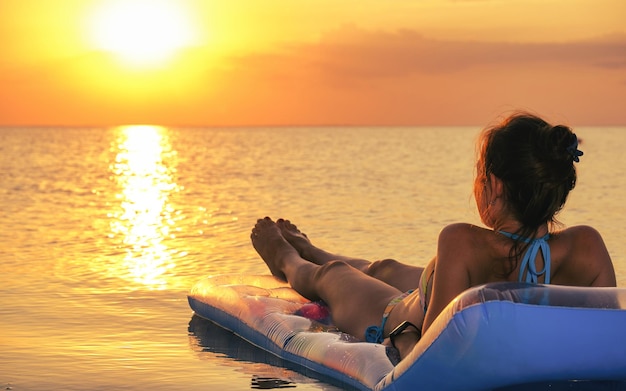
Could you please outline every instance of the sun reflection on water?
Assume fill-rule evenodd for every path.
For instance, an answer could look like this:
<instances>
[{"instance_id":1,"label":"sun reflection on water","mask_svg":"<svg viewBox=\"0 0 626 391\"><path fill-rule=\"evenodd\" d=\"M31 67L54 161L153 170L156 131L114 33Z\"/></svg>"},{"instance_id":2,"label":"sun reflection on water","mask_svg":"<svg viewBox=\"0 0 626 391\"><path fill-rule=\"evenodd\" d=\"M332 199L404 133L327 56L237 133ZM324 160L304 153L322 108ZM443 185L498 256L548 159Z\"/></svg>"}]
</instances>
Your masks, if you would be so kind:
<instances>
[{"instance_id":1,"label":"sun reflection on water","mask_svg":"<svg viewBox=\"0 0 626 391\"><path fill-rule=\"evenodd\" d=\"M174 237L174 209L169 201L170 194L179 190L174 180L176 152L172 150L167 129L162 127L141 125L115 128L116 135L114 149L118 152L110 167L113 180L118 184L119 192L116 196L120 206L110 215L111 237L119 239L125 253L122 267L119 271L120 277L130 279L151 289L166 289L168 271L174 268L175 264L165 240Z\"/></svg>"}]
</instances>

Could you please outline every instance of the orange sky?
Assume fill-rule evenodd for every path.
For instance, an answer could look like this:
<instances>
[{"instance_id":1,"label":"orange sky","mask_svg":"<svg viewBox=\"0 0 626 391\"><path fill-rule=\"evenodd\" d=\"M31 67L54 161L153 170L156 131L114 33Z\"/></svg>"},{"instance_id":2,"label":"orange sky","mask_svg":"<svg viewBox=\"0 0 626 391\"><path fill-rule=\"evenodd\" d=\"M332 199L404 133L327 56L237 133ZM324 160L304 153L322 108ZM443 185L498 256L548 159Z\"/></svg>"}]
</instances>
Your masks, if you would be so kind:
<instances>
[{"instance_id":1,"label":"orange sky","mask_svg":"<svg viewBox=\"0 0 626 391\"><path fill-rule=\"evenodd\" d=\"M119 0L2 0L0 10L0 125L114 125L139 123L180 126L235 125L482 125L510 109L526 109L572 125L626 125L626 0L354 0L305 2L292 0L124 0L122 8ZM125 19L110 10L126 8ZM171 51L163 46L180 36Z\"/></svg>"}]
</instances>

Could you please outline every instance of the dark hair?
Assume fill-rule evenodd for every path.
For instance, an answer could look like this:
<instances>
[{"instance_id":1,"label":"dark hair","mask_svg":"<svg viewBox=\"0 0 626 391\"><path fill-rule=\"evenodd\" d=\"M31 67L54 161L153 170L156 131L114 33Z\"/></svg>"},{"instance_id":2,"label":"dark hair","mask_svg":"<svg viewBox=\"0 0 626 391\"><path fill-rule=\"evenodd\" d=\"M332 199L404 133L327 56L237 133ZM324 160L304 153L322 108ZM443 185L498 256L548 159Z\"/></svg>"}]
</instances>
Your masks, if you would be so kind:
<instances>
[{"instance_id":1,"label":"dark hair","mask_svg":"<svg viewBox=\"0 0 626 391\"><path fill-rule=\"evenodd\" d=\"M570 128L562 125L553 126L536 116L526 113L517 113L507 118L502 124L485 129L481 137L479 162L477 175L487 177L490 173L500 179L504 186L504 196L509 210L521 224L521 228L515 233L523 238L535 237L541 225L558 223L555 217L565 203L569 193L575 186L577 177L574 162L581 153L576 148L578 140ZM529 245L523 241L517 240L511 251L510 258L512 262L511 271L515 269L518 256L522 254Z\"/></svg>"}]
</instances>

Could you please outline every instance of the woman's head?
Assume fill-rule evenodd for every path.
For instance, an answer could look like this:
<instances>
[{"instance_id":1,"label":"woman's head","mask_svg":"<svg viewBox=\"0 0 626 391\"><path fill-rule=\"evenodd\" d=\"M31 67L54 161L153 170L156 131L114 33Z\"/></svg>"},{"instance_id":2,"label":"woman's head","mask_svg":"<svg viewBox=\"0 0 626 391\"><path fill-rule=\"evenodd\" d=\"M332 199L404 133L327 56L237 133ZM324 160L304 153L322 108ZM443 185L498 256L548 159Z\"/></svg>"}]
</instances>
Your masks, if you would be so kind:
<instances>
[{"instance_id":1,"label":"woman's head","mask_svg":"<svg viewBox=\"0 0 626 391\"><path fill-rule=\"evenodd\" d=\"M553 126L536 116L525 113L518 113L509 117L502 123L484 130L479 141L479 151L475 187L475 193L478 203L485 199L485 192L490 181L497 180L501 182L503 202L509 215L521 224L519 234L534 234L543 224L555 222L555 215L561 210L570 192L576 184L576 171L573 163L583 154L577 149L578 141L576 136L568 127L560 125Z\"/></svg>"}]
</instances>

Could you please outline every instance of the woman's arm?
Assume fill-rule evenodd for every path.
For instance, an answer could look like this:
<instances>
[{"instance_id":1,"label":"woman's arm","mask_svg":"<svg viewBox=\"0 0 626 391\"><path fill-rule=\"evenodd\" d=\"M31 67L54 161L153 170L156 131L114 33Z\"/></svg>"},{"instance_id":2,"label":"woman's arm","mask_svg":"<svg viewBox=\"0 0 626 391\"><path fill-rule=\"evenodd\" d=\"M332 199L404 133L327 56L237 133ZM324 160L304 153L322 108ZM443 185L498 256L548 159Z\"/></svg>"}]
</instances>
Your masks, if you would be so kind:
<instances>
[{"instance_id":1,"label":"woman's arm","mask_svg":"<svg viewBox=\"0 0 626 391\"><path fill-rule=\"evenodd\" d=\"M473 251L467 224L455 224L445 227L441 232L438 239L437 256L435 261L433 285L427 313L424 321L422 333L425 333L432 323L446 306L459 294L470 287L470 280L469 269L467 263L471 257L467 257Z\"/></svg>"}]
</instances>

